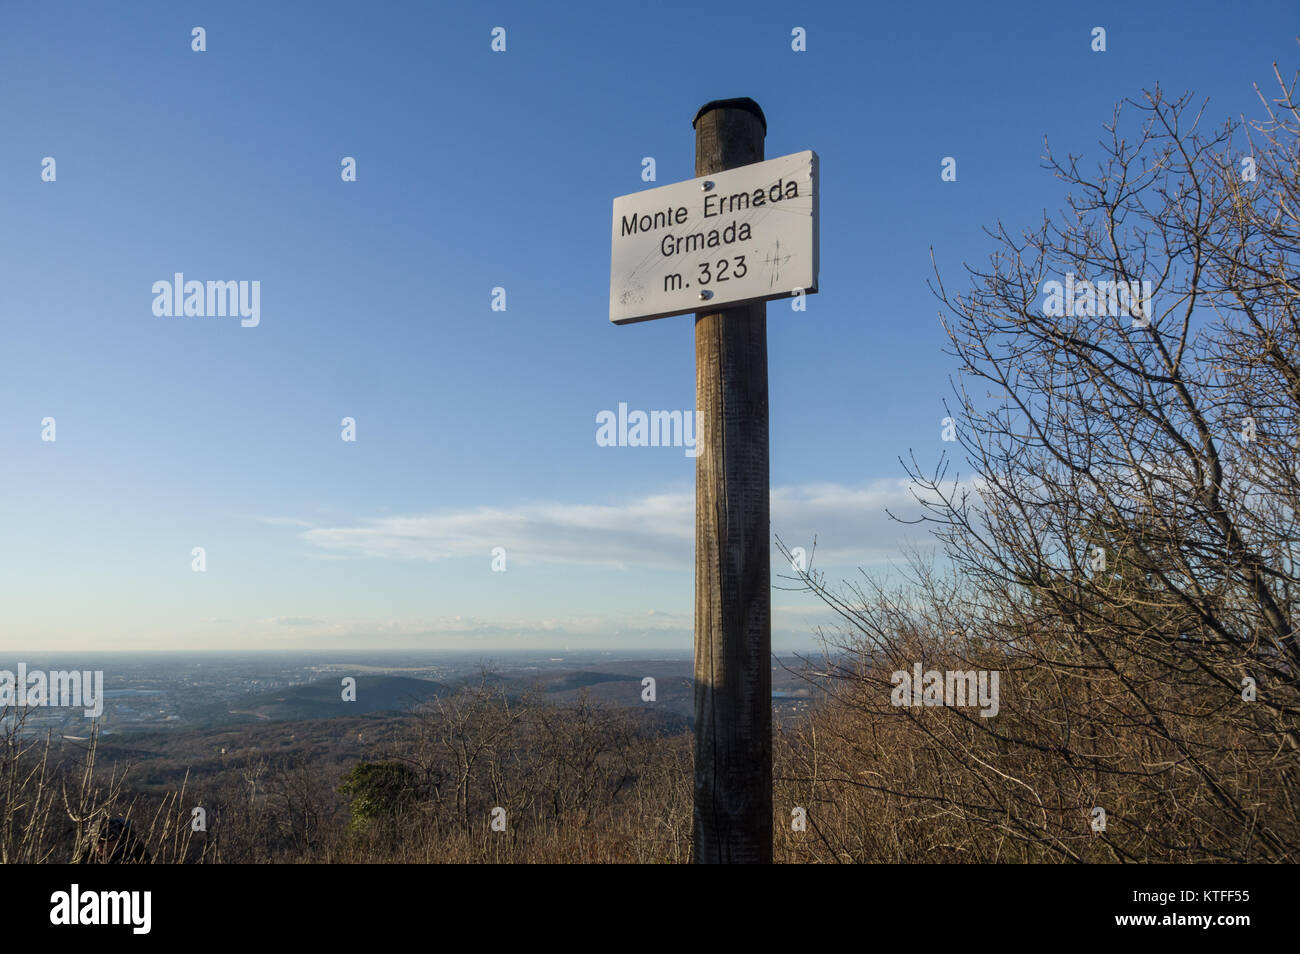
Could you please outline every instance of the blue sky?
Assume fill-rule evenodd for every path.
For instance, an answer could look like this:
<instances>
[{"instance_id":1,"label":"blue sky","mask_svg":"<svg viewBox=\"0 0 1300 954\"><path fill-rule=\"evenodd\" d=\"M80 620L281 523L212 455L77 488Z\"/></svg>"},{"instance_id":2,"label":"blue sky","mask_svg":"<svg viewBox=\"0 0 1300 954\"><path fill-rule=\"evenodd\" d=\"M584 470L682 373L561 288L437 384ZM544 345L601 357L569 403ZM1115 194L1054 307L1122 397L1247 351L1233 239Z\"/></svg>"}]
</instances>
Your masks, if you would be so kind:
<instances>
[{"instance_id":1,"label":"blue sky","mask_svg":"<svg viewBox=\"0 0 1300 954\"><path fill-rule=\"evenodd\" d=\"M899 455L935 462L951 367L927 283L931 245L950 283L990 251L982 225L1026 226L1062 204L1062 188L1040 167L1043 144L1091 156L1114 103L1156 83L1210 97L1209 117L1255 116L1274 61L1295 68L1294 9L1289 3L1007 5L721 4L178 4L6 4L0 22L0 649L484 648L691 648L693 461L679 448L597 447L596 414L617 408L683 410L694 406L693 326L688 315L617 328L608 322L610 208L614 197L693 176L693 114L708 99L750 95L767 113L769 158L814 148L821 161L821 292L798 314L784 301L768 305L773 530L793 546L818 538L818 565L836 577L883 568L913 531L889 522L882 508L907 505ZM178 272L191 279L260 281L261 322L154 316L152 285ZM808 597L774 592L774 647L803 648L823 615ZM357 159L357 182L340 180L341 157ZM940 181L942 157L957 159L957 182ZM1107 29L1107 52L1091 52L1092 27ZM656 157L657 182L641 181L642 157ZM491 571L494 546L506 548L506 573ZM506 28L506 52L489 49L495 26ZM192 27L206 29L206 52L191 50ZM356 442L341 441L343 417L356 419ZM807 51L791 50L793 28L806 29ZM45 156L56 159L56 181L41 181ZM496 286L506 288L506 311L490 309ZM206 549L206 572L191 570L196 546ZM56 441L41 440L45 417L56 419Z\"/></svg>"}]
</instances>

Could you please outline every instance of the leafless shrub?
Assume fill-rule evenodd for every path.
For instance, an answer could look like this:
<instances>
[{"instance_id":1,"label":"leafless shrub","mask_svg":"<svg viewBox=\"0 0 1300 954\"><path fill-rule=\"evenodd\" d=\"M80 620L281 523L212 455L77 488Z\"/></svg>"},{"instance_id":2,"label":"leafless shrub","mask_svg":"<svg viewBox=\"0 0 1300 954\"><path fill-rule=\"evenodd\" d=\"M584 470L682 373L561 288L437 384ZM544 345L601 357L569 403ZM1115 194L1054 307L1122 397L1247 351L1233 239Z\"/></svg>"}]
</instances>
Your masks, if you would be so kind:
<instances>
[{"instance_id":1,"label":"leafless shrub","mask_svg":"<svg viewBox=\"0 0 1300 954\"><path fill-rule=\"evenodd\" d=\"M953 418L972 480L907 462L919 502L943 549L941 568L913 558L904 587L889 590L875 582L833 589L815 573L802 581L838 613L842 625L830 644L847 655L826 677L833 704L786 744L785 786L816 807L808 834L786 838L789 854L814 860L1295 861L1300 854L1300 643L1296 635L1300 420L1299 115L1291 82L1278 77L1280 96L1265 101L1266 121L1206 130L1188 95L1171 101L1159 89L1131 104L1138 121L1130 137L1119 109L1108 127L1101 167L1088 174L1075 156L1046 161L1070 190L1066 212L1017 237L998 224L990 267L971 271L972 290L952 294L935 272L944 325L962 372ZM1001 711L995 719L956 707L906 708L890 704L891 671L935 667L1001 671ZM1055 315L1038 303L1046 282L1069 273L1081 283L1151 281L1150 309L1077 306Z\"/></svg>"}]
</instances>

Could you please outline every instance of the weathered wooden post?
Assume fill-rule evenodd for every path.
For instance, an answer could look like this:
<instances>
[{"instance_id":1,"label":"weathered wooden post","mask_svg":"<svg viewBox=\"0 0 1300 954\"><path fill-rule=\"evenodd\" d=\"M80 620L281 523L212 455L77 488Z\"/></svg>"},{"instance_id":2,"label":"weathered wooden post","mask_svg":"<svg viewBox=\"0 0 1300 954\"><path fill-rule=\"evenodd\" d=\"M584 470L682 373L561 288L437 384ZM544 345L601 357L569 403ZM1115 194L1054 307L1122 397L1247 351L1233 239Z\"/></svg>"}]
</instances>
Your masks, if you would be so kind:
<instances>
[{"instance_id":1,"label":"weathered wooden post","mask_svg":"<svg viewBox=\"0 0 1300 954\"><path fill-rule=\"evenodd\" d=\"M698 863L770 863L772 854L771 670L769 472L766 300L815 293L818 280L818 157L810 150L764 161L765 117L753 99L711 101L696 113L696 178L614 199L611 248L610 321L621 325L695 312L697 438L695 548L695 755L694 860ZM675 443L658 431L648 440L651 447Z\"/></svg>"},{"instance_id":2,"label":"weathered wooden post","mask_svg":"<svg viewBox=\"0 0 1300 954\"><path fill-rule=\"evenodd\" d=\"M701 425L696 466L694 660L695 730L694 862L699 863L770 863L772 856L772 775L768 375L765 301L697 314L695 323L696 407ZM697 178L764 160L766 121L758 104L747 98L709 102L695 116Z\"/></svg>"}]
</instances>

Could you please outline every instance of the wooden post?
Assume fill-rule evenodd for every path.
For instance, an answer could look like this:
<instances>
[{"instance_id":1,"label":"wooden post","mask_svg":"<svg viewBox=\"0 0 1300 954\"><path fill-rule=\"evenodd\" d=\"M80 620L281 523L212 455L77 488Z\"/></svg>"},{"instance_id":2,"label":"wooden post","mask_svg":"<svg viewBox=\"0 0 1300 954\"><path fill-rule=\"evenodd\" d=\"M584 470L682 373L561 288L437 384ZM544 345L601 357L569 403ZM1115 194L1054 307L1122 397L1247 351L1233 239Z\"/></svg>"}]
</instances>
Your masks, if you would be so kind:
<instances>
[{"instance_id":1,"label":"wooden post","mask_svg":"<svg viewBox=\"0 0 1300 954\"><path fill-rule=\"evenodd\" d=\"M771 679L769 467L766 307L765 302L696 315L697 410L701 421L696 469L695 574L695 744L694 861L698 863L770 863L772 858ZM763 160L766 122L758 103L745 98L709 102L695 115L697 178Z\"/></svg>"}]
</instances>

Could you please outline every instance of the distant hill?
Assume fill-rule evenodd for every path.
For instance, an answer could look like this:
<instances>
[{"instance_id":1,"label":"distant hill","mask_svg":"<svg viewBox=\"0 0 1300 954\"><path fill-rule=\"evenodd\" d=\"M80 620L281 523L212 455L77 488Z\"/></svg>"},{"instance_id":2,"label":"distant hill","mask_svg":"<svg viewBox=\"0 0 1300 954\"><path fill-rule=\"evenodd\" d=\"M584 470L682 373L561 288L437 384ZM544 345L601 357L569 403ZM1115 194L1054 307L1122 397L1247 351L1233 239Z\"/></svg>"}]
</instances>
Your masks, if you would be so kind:
<instances>
[{"instance_id":1,"label":"distant hill","mask_svg":"<svg viewBox=\"0 0 1300 954\"><path fill-rule=\"evenodd\" d=\"M590 662L578 669L519 667L508 671L458 672L442 681L396 673L357 674L357 701L345 704L341 698L341 679L349 673L343 667L323 672L314 681L287 688L247 693L220 701L178 699L179 720L165 731L224 728L233 726L393 715L409 712L414 706L454 694L458 689L482 683L516 701L526 697L553 705L573 705L585 697L592 704L640 711L659 730L669 732L694 725L693 661L686 659L647 659ZM818 693L799 675L808 668L799 660L774 661L772 675L774 714L780 719L805 711ZM139 727L113 722L113 735L131 734L163 727ZM643 679L655 679L655 700L643 699Z\"/></svg>"},{"instance_id":2,"label":"distant hill","mask_svg":"<svg viewBox=\"0 0 1300 954\"><path fill-rule=\"evenodd\" d=\"M630 683L639 687L639 678L630 675L582 670L563 674L557 677L541 680L541 684L546 692L560 692L572 689L579 689L603 683L621 681Z\"/></svg>"},{"instance_id":3,"label":"distant hill","mask_svg":"<svg viewBox=\"0 0 1300 954\"><path fill-rule=\"evenodd\" d=\"M213 725L237 722L271 721L278 722L401 712L450 692L451 688L439 682L400 676L356 676L356 701L343 702L341 677L327 677L308 684L240 696L219 704L207 706L203 712L193 714L201 724Z\"/></svg>"},{"instance_id":4,"label":"distant hill","mask_svg":"<svg viewBox=\"0 0 1300 954\"><path fill-rule=\"evenodd\" d=\"M682 717L689 722L693 714L694 699L689 664L660 664L640 663L634 671L627 671L625 665L613 664L560 674L538 680L536 687L541 689L547 702L555 704L574 704L583 696L593 703L617 707L642 709ZM642 679L651 675L656 681L656 700L652 702L642 701Z\"/></svg>"}]
</instances>

